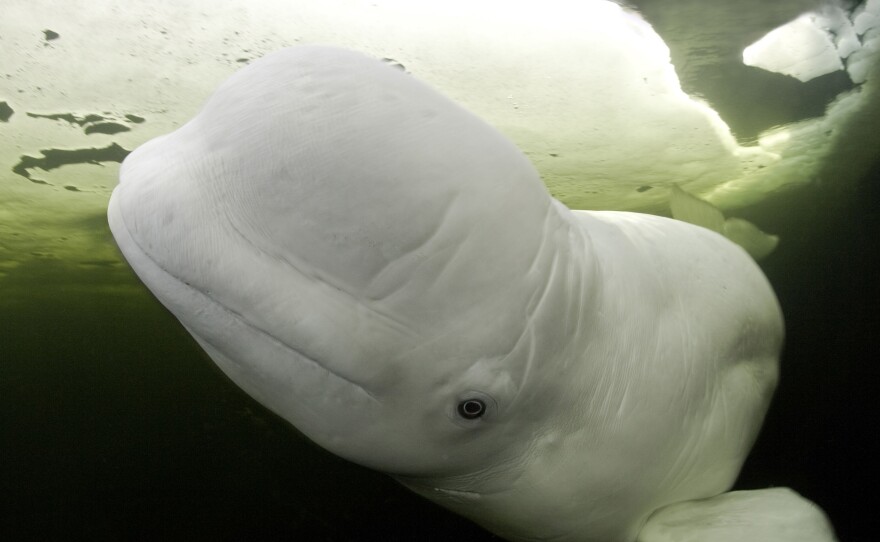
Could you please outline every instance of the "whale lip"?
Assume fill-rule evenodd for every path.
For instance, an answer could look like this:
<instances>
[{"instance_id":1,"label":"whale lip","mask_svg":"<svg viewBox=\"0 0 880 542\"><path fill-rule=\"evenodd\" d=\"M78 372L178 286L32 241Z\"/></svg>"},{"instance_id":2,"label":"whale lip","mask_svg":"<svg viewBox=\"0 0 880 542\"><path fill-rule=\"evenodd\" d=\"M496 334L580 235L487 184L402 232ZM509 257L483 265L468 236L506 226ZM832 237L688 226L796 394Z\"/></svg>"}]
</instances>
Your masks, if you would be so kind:
<instances>
[{"instance_id":1,"label":"whale lip","mask_svg":"<svg viewBox=\"0 0 880 542\"><path fill-rule=\"evenodd\" d=\"M435 485L412 480L402 476L393 476L394 479L412 491L430 500L453 503L462 504L472 503L481 499L486 496L486 494L474 491L459 489L442 488Z\"/></svg>"},{"instance_id":2,"label":"whale lip","mask_svg":"<svg viewBox=\"0 0 880 542\"><path fill-rule=\"evenodd\" d=\"M209 307L226 315L227 317L278 347L322 369L339 380L356 387L372 400L378 400L375 395L362 384L334 371L329 367L279 338L249 321L245 316L230 308L203 290L181 279L155 260L141 245L127 226L124 215L119 208L118 186L112 195L108 207L108 221L112 232L125 258L130 261L136 260L139 265L132 265L138 275L163 304L171 310L171 305L180 306L180 295L198 298ZM201 343L209 344L216 350L221 351L216 342L181 320L188 331ZM179 311L172 310L176 317ZM158 295L161 291L166 295ZM204 308L199 312L207 312Z\"/></svg>"},{"instance_id":3,"label":"whale lip","mask_svg":"<svg viewBox=\"0 0 880 542\"><path fill-rule=\"evenodd\" d=\"M480 498L482 494L472 491L460 490L446 489L438 487L431 487L432 490L451 497L466 499L475 499Z\"/></svg>"},{"instance_id":4,"label":"whale lip","mask_svg":"<svg viewBox=\"0 0 880 542\"><path fill-rule=\"evenodd\" d=\"M267 331L253 324L244 316L228 307L208 294L193 286L186 284L169 272L168 276L182 285L205 297L208 301L243 326L251 330L256 334L265 338L279 347L295 355L300 358L321 368L331 375L359 389L372 399L377 400L376 396L362 384L334 371L329 367ZM191 328L187 327L190 332L201 340L212 345L216 350L218 346ZM159 266L163 271L167 272Z\"/></svg>"}]
</instances>

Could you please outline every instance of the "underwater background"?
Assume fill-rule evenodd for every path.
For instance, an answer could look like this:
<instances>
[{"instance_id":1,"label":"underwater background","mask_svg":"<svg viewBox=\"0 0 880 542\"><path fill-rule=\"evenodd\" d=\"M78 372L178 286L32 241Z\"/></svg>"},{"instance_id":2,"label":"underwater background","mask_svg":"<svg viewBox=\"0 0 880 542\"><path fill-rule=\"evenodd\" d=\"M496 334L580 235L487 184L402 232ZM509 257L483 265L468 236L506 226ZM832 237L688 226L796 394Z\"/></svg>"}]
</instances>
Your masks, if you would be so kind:
<instances>
[{"instance_id":1,"label":"underwater background","mask_svg":"<svg viewBox=\"0 0 880 542\"><path fill-rule=\"evenodd\" d=\"M4 300L0 312L0 536L5 540L362 540L368 533L392 540L490 540L493 536L407 491L386 477L336 458L299 437L288 424L263 409L225 378L171 315L144 290L140 295L114 295L103 290L119 271L98 266L75 273L43 263L2 282ZM754 218L786 240L763 264L785 311L787 331L780 385L758 441L737 483L738 489L789 486L821 505L832 519L841 541L872 542L880 526L876 512L876 462L880 452L876 422L880 285L877 279L880 227L880 171L875 170L846 192L827 186L754 208ZM95 220L91 227L105 232L108 244L112 242L103 222ZM787 212L793 197L798 205Z\"/></svg>"},{"instance_id":2,"label":"underwater background","mask_svg":"<svg viewBox=\"0 0 880 542\"><path fill-rule=\"evenodd\" d=\"M23 158L46 148L74 148L49 143L76 122L26 116L15 100L40 91L2 63L15 55L29 55L70 35L31 16L28 30L34 37L34 50L22 51L0 32L0 101L16 111L10 115L0 106L0 155L0 301L0 540L309 540L344 541L380 537L390 540L492 540L496 537L405 490L385 476L348 463L317 448L234 386L198 347L176 320L146 291L116 251L103 211L118 165L107 138L107 154L57 158L31 166ZM880 451L877 426L878 340L880 336L880 210L880 147L860 149L874 165L844 183L835 183L835 170L843 175L853 164L844 158L824 164L824 176L736 210L736 214L781 237L779 248L761 263L778 296L787 320L780 384L760 436L736 485L740 490L788 485L826 510L842 542L872 542L880 531L876 474ZM815 116L817 99L785 100L788 118L760 118L780 109L769 101L744 115L731 96L726 120L745 134L755 127ZM89 125L114 124L135 129L150 108L120 107ZM31 147L18 134L17 122L45 122L46 143ZM92 187L63 179L87 177L100 168L110 183ZM838 92L840 81L829 77L809 92ZM39 110L37 114L68 113L81 121L86 113L73 104L66 110ZM93 60L74 56L70 62L89 75ZM25 2L9 2L11 20L24 11ZM93 197L83 205L70 198ZM103 126L105 137L117 128Z\"/></svg>"}]
</instances>

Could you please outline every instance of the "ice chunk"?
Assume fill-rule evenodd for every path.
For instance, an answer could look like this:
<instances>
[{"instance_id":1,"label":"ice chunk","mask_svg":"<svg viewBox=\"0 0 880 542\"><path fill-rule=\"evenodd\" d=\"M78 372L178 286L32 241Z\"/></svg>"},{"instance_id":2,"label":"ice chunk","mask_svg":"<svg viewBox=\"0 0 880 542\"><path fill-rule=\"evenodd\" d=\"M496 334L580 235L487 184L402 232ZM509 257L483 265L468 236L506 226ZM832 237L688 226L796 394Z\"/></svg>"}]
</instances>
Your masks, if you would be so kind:
<instances>
[{"instance_id":1,"label":"ice chunk","mask_svg":"<svg viewBox=\"0 0 880 542\"><path fill-rule=\"evenodd\" d=\"M869 0L864 6L855 16L853 22L854 29L857 34L862 35L866 33L869 29L880 27L880 0Z\"/></svg>"},{"instance_id":2,"label":"ice chunk","mask_svg":"<svg viewBox=\"0 0 880 542\"><path fill-rule=\"evenodd\" d=\"M744 49L743 54L743 62L747 65L794 77L803 82L845 68L829 33L822 28L825 18L813 13L808 13L768 33L761 39Z\"/></svg>"},{"instance_id":3,"label":"ice chunk","mask_svg":"<svg viewBox=\"0 0 880 542\"><path fill-rule=\"evenodd\" d=\"M721 210L710 203L686 192L674 184L671 189L670 206L672 216L676 219L703 227L721 234L744 249L757 261L762 259L774 251L779 242L778 236L767 234L751 223L743 219L735 218L725 218Z\"/></svg>"}]
</instances>

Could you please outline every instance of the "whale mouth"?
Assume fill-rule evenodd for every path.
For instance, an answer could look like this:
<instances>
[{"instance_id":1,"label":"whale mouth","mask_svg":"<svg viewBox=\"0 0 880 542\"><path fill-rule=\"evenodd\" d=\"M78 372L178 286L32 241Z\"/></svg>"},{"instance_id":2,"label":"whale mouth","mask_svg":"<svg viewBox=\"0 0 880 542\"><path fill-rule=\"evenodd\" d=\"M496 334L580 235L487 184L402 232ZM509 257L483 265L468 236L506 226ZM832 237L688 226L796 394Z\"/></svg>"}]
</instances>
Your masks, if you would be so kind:
<instances>
[{"instance_id":1,"label":"whale mouth","mask_svg":"<svg viewBox=\"0 0 880 542\"><path fill-rule=\"evenodd\" d=\"M446 489L437 487L432 487L433 491L440 493L447 496L462 499L478 499L483 496L479 493L471 491L461 490Z\"/></svg>"},{"instance_id":2,"label":"whale mouth","mask_svg":"<svg viewBox=\"0 0 880 542\"><path fill-rule=\"evenodd\" d=\"M455 489L439 487L433 484L416 481L409 481L405 478L394 476L397 481L415 493L465 516L488 529L491 524L480 520L485 518L478 515L477 511L482 510L486 511L499 510L506 505L498 503L511 498L518 499L512 487L492 488L484 492L479 492L463 489ZM540 533L532 532L528 533L518 532L515 540L526 542L550 542L572 539L572 532L557 525L551 525ZM490 530L504 537L502 531L495 531L501 526L495 523ZM507 533L512 534L513 530Z\"/></svg>"},{"instance_id":3,"label":"whale mouth","mask_svg":"<svg viewBox=\"0 0 880 542\"><path fill-rule=\"evenodd\" d=\"M289 353L288 359L297 359L326 371L331 376L357 389L374 401L378 401L375 395L361 383L355 381L350 378L331 369L331 368L274 335L250 322L246 317L228 307L207 293L194 286L185 283L159 266L159 268L166 272L170 278L177 281L181 286L189 288L197 295L201 295L219 311L224 313L242 327L248 329L255 335L261 337L266 341L273 344L278 348ZM189 326L183 325L200 344L210 344L216 353L224 351L221 346ZM238 365L236 360L223 356ZM216 356L212 356L216 363Z\"/></svg>"},{"instance_id":4,"label":"whale mouth","mask_svg":"<svg viewBox=\"0 0 880 542\"><path fill-rule=\"evenodd\" d=\"M111 229L121 251L141 279L164 305L175 314L188 331L204 348L207 344L214 353L222 353L226 350L220 345L224 342L199 330L198 321L212 316L219 320L221 316L234 327L244 330L251 336L260 337L264 342L272 344L275 349L289 354L285 358L317 367L342 384L358 390L358 394L372 402L378 401L375 395L362 384L334 370L311 356L251 322L243 315L229 307L201 288L182 279L170 271L145 250L129 228L115 198L115 190L107 210ZM241 365L233 357L223 354L226 363L220 363L215 355L211 356L231 378L241 385L227 369ZM199 307L198 316L192 323L181 320L179 314L187 312L187 305ZM261 395L255 391L249 391L253 395Z\"/></svg>"},{"instance_id":5,"label":"whale mouth","mask_svg":"<svg viewBox=\"0 0 880 542\"><path fill-rule=\"evenodd\" d=\"M394 479L412 491L432 501L439 502L466 504L473 503L482 499L484 495L478 492L458 489L451 489L438 487L434 485L412 481L400 476L393 476Z\"/></svg>"},{"instance_id":6,"label":"whale mouth","mask_svg":"<svg viewBox=\"0 0 880 542\"><path fill-rule=\"evenodd\" d=\"M499 480L495 483L487 483L486 470L476 472L463 475L432 477L411 477L400 475L391 475L395 480L411 490L431 500L450 501L468 503L511 492L515 489L507 482Z\"/></svg>"}]
</instances>

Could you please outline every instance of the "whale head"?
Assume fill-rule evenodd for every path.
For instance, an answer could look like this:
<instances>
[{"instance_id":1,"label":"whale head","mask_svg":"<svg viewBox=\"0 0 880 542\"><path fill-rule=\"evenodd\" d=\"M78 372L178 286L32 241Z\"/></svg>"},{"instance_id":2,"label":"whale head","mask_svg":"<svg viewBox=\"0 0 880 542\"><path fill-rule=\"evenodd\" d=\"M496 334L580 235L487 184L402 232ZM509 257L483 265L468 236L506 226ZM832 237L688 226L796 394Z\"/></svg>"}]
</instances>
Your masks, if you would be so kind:
<instances>
[{"instance_id":1,"label":"whale head","mask_svg":"<svg viewBox=\"0 0 880 542\"><path fill-rule=\"evenodd\" d=\"M238 386L331 453L391 475L414 490L512 539L631 540L653 509L680 500L714 495L729 488L753 440L773 390L782 327L778 307L763 277L746 255L715 233L671 220L630 214L575 214L551 198L528 159L492 127L407 74L361 54L328 47L302 46L277 52L247 66L223 84L190 123L137 149L125 161L107 213L116 242L137 274Z\"/></svg>"},{"instance_id":2,"label":"whale head","mask_svg":"<svg viewBox=\"0 0 880 542\"><path fill-rule=\"evenodd\" d=\"M273 54L227 81L189 124L138 149L125 161L109 212L114 235L136 270L234 381L318 443L341 456L376 469L399 474L455 471L509 447L504 420L531 401L551 402L552 390L542 393L528 385L536 314L551 310L541 304L563 240L574 233L527 160L512 144L474 117L409 76L354 53L336 49L304 47Z\"/></svg>"}]
</instances>

